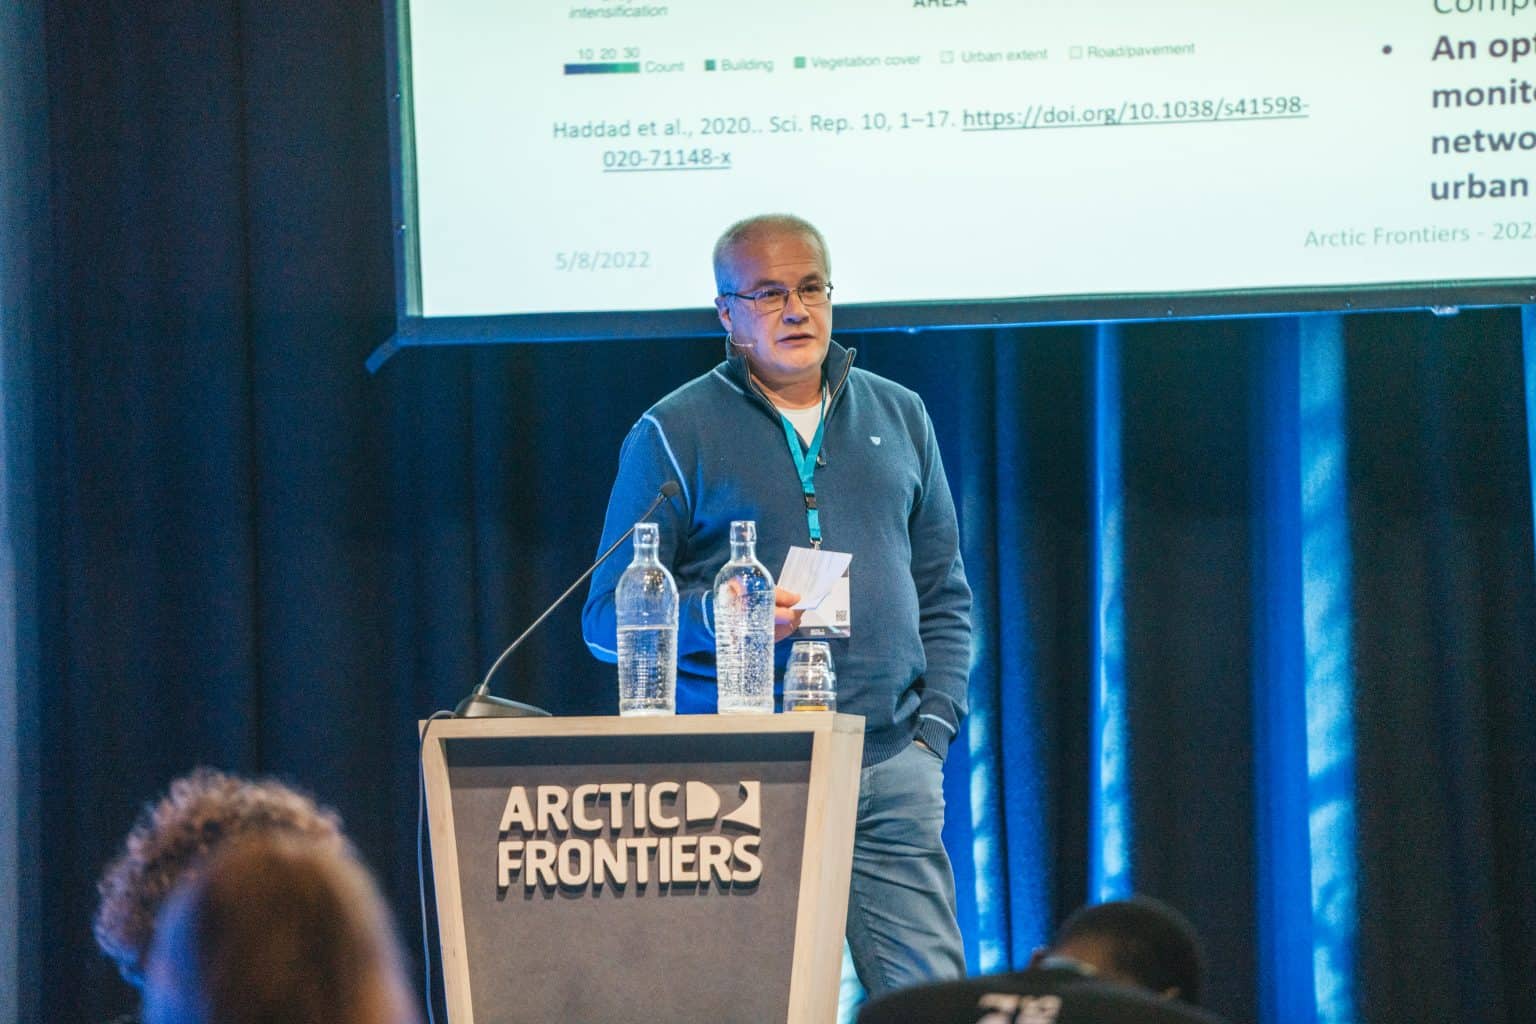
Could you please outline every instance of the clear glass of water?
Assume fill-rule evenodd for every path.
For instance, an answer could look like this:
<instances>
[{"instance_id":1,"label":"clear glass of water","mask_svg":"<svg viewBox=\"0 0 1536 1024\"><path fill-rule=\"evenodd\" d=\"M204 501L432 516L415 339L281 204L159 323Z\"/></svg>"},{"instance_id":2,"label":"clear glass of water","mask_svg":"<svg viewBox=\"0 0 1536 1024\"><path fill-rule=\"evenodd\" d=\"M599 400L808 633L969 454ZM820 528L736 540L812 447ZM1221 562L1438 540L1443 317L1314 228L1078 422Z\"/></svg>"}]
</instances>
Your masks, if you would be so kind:
<instances>
[{"instance_id":1,"label":"clear glass of water","mask_svg":"<svg viewBox=\"0 0 1536 1024\"><path fill-rule=\"evenodd\" d=\"M836 711L836 676L829 645L820 641L797 641L793 645L784 678L783 707L785 712L800 711Z\"/></svg>"}]
</instances>

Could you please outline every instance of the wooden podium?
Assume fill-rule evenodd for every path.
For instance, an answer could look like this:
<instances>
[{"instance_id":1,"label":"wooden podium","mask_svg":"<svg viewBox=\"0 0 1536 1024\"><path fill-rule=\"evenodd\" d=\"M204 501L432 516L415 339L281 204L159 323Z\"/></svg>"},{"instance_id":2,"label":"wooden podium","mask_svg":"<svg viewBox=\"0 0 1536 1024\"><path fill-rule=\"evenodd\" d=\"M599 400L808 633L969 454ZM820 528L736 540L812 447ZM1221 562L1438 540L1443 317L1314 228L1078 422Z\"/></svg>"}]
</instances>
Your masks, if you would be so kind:
<instances>
[{"instance_id":1,"label":"wooden podium","mask_svg":"<svg viewBox=\"0 0 1536 1024\"><path fill-rule=\"evenodd\" d=\"M863 736L863 718L826 712L777 715L480 719L425 722L424 763L444 983L450 1024L665 1022L831 1024L836 1013Z\"/></svg>"}]
</instances>

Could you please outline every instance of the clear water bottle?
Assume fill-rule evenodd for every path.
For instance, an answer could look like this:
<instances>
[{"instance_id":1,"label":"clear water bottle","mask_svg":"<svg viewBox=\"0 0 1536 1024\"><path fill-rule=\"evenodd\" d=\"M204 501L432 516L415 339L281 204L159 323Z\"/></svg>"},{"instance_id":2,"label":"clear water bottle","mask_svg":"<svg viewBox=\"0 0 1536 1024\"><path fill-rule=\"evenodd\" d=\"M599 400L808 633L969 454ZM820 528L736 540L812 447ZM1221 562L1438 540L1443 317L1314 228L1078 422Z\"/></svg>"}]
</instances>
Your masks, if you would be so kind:
<instances>
[{"instance_id":1,"label":"clear water bottle","mask_svg":"<svg viewBox=\"0 0 1536 1024\"><path fill-rule=\"evenodd\" d=\"M619 580L615 592L618 644L619 706L620 715L667 715L675 712L676 646L678 627L678 594L672 575L658 560L658 527L651 523L639 523L633 535L634 558Z\"/></svg>"},{"instance_id":2,"label":"clear water bottle","mask_svg":"<svg viewBox=\"0 0 1536 1024\"><path fill-rule=\"evenodd\" d=\"M774 709L774 580L768 570L755 558L756 529L754 521L733 521L731 525L731 558L718 573L714 582L714 603L718 706L719 713L772 713Z\"/></svg>"}]
</instances>

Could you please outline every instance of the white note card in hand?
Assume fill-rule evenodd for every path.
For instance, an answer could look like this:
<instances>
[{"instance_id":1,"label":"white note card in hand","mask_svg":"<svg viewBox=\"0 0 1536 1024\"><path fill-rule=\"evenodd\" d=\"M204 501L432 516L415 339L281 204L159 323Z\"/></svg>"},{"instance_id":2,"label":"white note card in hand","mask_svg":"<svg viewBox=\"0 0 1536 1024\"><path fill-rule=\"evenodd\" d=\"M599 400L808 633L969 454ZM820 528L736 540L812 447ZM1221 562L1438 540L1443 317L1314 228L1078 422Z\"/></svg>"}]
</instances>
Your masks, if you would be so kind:
<instances>
[{"instance_id":1,"label":"white note card in hand","mask_svg":"<svg viewBox=\"0 0 1536 1024\"><path fill-rule=\"evenodd\" d=\"M809 610L817 608L826 598L835 584L846 572L851 562L852 554L792 546L787 554L777 582L779 587L800 595L800 601L792 607L797 610Z\"/></svg>"}]
</instances>

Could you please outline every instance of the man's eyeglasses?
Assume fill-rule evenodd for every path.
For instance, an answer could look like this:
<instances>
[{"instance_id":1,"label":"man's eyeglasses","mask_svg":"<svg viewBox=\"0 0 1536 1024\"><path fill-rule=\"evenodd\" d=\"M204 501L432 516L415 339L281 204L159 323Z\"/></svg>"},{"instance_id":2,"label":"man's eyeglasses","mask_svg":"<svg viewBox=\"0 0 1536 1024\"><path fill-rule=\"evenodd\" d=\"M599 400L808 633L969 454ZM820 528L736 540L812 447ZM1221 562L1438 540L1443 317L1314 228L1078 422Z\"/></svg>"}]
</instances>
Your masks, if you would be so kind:
<instances>
[{"instance_id":1,"label":"man's eyeglasses","mask_svg":"<svg viewBox=\"0 0 1536 1024\"><path fill-rule=\"evenodd\" d=\"M756 313L763 315L777 314L784 310L791 294L798 296L804 307L819 307L829 304L833 287L830 283L812 282L789 289L781 287L766 287L750 293L723 292L721 296L745 300L751 303Z\"/></svg>"}]
</instances>

